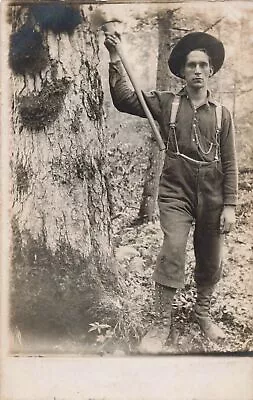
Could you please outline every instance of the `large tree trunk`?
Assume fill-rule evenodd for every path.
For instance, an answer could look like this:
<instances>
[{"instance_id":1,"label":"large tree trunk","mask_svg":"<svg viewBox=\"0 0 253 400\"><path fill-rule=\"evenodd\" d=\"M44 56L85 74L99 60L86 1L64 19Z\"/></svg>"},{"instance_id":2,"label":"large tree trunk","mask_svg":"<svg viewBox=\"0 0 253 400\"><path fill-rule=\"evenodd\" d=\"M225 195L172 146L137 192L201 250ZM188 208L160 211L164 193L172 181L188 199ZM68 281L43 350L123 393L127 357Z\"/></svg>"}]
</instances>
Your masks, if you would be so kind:
<instances>
[{"instance_id":1,"label":"large tree trunk","mask_svg":"<svg viewBox=\"0 0 253 400\"><path fill-rule=\"evenodd\" d=\"M156 208L158 194L159 180L164 160L164 154L159 149L159 148L154 140L152 140L150 148L148 168L147 169L143 191L142 199L139 212L139 219L141 222L148 221L153 221L157 215L157 206ZM170 48L171 36L171 23L173 15L173 11L169 10L158 15L158 24L159 46L158 51L157 74L157 79L156 88L159 90L168 90L170 77L169 78L168 63L168 57Z\"/></svg>"},{"instance_id":2,"label":"large tree trunk","mask_svg":"<svg viewBox=\"0 0 253 400\"><path fill-rule=\"evenodd\" d=\"M119 288L117 273L113 260L111 237L110 209L107 182L104 172L105 157L103 150L105 140L103 110L103 95L100 78L97 68L98 61L98 48L96 36L90 31L86 18L82 12L83 21L75 30L73 34L61 33L56 35L51 32L43 33L44 43L49 52L49 64L41 73L33 75L12 75L13 89L13 110L12 155L11 164L13 183L13 210L12 214L13 242L11 314L13 323L23 328L48 329L83 329L90 322L113 319L118 311L116 299ZM12 11L12 19L13 29L17 30L22 24L25 18L25 9L14 7Z\"/></svg>"}]
</instances>

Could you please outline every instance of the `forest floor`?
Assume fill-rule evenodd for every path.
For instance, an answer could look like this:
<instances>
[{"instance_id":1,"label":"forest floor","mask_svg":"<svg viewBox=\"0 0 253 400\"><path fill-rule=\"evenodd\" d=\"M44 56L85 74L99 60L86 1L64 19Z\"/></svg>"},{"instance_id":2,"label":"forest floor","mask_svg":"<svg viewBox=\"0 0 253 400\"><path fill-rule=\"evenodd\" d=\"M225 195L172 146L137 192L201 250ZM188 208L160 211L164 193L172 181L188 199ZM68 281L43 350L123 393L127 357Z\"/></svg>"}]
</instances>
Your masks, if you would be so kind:
<instances>
[{"instance_id":1,"label":"forest floor","mask_svg":"<svg viewBox=\"0 0 253 400\"><path fill-rule=\"evenodd\" d=\"M237 221L235 230L225 238L225 249L223 271L223 275L213 296L211 311L212 316L219 326L223 328L226 334L226 340L218 345L210 341L203 336L193 318L192 311L196 297L196 291L193 278L194 262L194 257L191 231L187 248L186 275L185 288L177 291L173 305L173 328L172 332L173 344L167 348L165 352L180 354L184 353L243 352L253 351L253 276L252 272L253 258L253 201L252 197L253 181L253 173L249 170L245 170L240 173L239 202L237 210ZM125 295L122 301L122 316L115 328L100 321L94 321L90 333L80 336L50 338L44 337L23 337L17 332L12 349L12 354L45 354L49 352L60 355L66 354L74 354L87 355L91 354L104 356L109 355L119 356L131 354L138 355L138 342L148 329L155 317L153 300L154 296L154 284L151 277L156 260L162 241L162 233L158 222L139 225L128 224L123 227L115 226L114 238L116 258L118 262L120 274L125 288Z\"/></svg>"}]
</instances>

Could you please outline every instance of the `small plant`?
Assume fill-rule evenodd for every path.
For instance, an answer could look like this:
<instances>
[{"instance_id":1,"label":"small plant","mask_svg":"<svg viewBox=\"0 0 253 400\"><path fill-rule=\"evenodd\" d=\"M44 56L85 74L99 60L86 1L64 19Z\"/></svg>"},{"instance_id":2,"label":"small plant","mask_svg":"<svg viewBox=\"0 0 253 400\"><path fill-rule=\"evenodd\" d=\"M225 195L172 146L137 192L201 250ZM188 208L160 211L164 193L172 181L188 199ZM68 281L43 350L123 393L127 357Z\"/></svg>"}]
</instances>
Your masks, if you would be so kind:
<instances>
[{"instance_id":1,"label":"small plant","mask_svg":"<svg viewBox=\"0 0 253 400\"><path fill-rule=\"evenodd\" d=\"M96 322L88 324L91 326L91 327L88 332L97 331L98 334L100 334L104 331L112 328L111 327L110 325L97 322Z\"/></svg>"}]
</instances>

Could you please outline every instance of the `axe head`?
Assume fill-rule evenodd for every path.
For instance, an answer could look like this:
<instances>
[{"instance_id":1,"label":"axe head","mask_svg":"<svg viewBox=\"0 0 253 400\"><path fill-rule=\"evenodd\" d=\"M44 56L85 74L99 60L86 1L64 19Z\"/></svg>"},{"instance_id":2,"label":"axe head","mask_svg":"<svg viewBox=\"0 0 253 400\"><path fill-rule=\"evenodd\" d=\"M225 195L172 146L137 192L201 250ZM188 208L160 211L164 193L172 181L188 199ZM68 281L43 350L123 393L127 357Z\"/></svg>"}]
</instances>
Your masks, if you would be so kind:
<instances>
[{"instance_id":1,"label":"axe head","mask_svg":"<svg viewBox=\"0 0 253 400\"><path fill-rule=\"evenodd\" d=\"M116 30L116 24L123 22L115 18L110 18L106 16L105 12L102 11L98 9L96 10L90 14L90 19L91 29L94 31L102 30L103 32L107 32L114 33Z\"/></svg>"},{"instance_id":2,"label":"axe head","mask_svg":"<svg viewBox=\"0 0 253 400\"><path fill-rule=\"evenodd\" d=\"M116 19L113 20L109 21L108 21L104 23L101 27L101 28L103 31L104 32L115 33L117 31L116 27L117 23L118 23L122 22Z\"/></svg>"}]
</instances>

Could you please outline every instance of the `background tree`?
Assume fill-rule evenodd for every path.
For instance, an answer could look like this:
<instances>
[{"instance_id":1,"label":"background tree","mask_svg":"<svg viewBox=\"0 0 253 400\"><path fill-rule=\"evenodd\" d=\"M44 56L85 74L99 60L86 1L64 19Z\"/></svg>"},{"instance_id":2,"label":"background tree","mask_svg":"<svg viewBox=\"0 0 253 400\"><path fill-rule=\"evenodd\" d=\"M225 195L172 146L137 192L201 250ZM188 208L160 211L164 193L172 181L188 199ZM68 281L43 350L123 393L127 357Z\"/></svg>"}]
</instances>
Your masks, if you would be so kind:
<instances>
[{"instance_id":1,"label":"background tree","mask_svg":"<svg viewBox=\"0 0 253 400\"><path fill-rule=\"evenodd\" d=\"M141 203L139 213L139 219L141 222L154 220L156 213L156 208L158 193L159 180L164 158L164 154L160 150L153 138L151 138L148 166L145 179ZM168 56L171 43L171 29L174 10L169 10L158 13L157 17L158 31L158 50L157 61L156 84L156 90L168 90L170 82L170 77L168 71Z\"/></svg>"}]
</instances>

